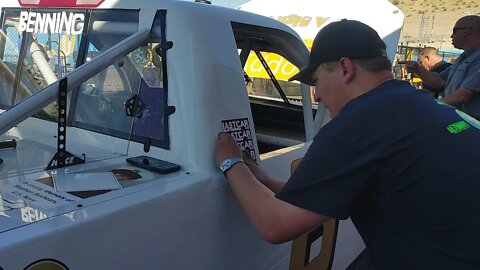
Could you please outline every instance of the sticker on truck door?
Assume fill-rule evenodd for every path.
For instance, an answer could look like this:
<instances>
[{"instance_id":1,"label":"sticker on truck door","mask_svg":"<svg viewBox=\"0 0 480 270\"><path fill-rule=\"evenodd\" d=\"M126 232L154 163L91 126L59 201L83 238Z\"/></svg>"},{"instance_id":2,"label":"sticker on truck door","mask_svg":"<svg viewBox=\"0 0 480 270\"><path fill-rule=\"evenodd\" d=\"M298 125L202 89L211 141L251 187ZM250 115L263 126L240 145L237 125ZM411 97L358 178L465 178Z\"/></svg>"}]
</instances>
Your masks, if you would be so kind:
<instances>
[{"instance_id":1,"label":"sticker on truck door","mask_svg":"<svg viewBox=\"0 0 480 270\"><path fill-rule=\"evenodd\" d=\"M241 119L223 120L222 123L222 131L231 135L235 139L242 150L247 150L254 159L257 160L255 153L255 150L253 140L253 136L251 131L250 124L248 118L239 118Z\"/></svg>"}]
</instances>

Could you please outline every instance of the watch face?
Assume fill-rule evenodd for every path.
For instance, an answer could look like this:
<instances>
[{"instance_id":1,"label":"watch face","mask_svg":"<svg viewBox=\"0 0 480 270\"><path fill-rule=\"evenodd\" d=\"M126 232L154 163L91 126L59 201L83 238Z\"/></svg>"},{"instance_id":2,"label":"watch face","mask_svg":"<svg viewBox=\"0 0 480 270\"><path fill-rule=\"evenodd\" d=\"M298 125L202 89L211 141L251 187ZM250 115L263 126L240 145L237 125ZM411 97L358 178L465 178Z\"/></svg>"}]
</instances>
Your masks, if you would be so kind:
<instances>
[{"instance_id":1,"label":"watch face","mask_svg":"<svg viewBox=\"0 0 480 270\"><path fill-rule=\"evenodd\" d=\"M232 163L233 162L229 159L225 160L224 160L221 165L220 167L222 171L224 171L230 167Z\"/></svg>"}]
</instances>

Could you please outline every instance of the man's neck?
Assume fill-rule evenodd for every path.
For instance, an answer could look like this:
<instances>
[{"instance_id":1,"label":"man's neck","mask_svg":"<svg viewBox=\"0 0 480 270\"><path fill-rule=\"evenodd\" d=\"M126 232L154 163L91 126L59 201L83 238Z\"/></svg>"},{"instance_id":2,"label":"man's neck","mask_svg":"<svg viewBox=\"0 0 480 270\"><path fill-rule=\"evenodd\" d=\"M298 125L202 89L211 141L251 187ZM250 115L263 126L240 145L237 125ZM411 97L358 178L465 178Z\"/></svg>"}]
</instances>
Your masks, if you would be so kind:
<instances>
[{"instance_id":1,"label":"man's neck","mask_svg":"<svg viewBox=\"0 0 480 270\"><path fill-rule=\"evenodd\" d=\"M441 60L437 62L431 66L430 70L434 69L435 68L444 63L446 62L442 60Z\"/></svg>"},{"instance_id":2,"label":"man's neck","mask_svg":"<svg viewBox=\"0 0 480 270\"><path fill-rule=\"evenodd\" d=\"M390 80L394 79L393 75L389 70L385 70L380 72L374 73L367 72L363 77L360 82L355 85L359 85L356 88L352 89L352 94L356 97L357 97L366 93L376 88L383 83Z\"/></svg>"},{"instance_id":3,"label":"man's neck","mask_svg":"<svg viewBox=\"0 0 480 270\"><path fill-rule=\"evenodd\" d=\"M429 71L430 70L434 68L443 62L443 60L440 59L436 60L433 64L432 62L432 66L431 64Z\"/></svg>"},{"instance_id":4,"label":"man's neck","mask_svg":"<svg viewBox=\"0 0 480 270\"><path fill-rule=\"evenodd\" d=\"M480 40L469 44L463 48L464 52L468 52L475 49L480 47Z\"/></svg>"}]
</instances>

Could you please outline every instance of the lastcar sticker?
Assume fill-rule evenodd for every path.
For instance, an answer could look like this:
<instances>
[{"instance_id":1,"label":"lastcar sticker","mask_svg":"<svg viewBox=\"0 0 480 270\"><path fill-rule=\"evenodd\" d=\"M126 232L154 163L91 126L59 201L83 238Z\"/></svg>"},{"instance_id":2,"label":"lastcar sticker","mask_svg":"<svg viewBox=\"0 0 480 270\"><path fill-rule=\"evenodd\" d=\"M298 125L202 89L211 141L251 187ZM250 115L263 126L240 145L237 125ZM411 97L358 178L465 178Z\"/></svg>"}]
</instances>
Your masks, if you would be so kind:
<instances>
[{"instance_id":1,"label":"lastcar sticker","mask_svg":"<svg viewBox=\"0 0 480 270\"><path fill-rule=\"evenodd\" d=\"M235 139L242 150L247 150L254 159L257 160L255 153L253 140L253 136L251 131L250 124L248 118L239 118L241 119L223 120L222 123L222 131L230 134Z\"/></svg>"}]
</instances>

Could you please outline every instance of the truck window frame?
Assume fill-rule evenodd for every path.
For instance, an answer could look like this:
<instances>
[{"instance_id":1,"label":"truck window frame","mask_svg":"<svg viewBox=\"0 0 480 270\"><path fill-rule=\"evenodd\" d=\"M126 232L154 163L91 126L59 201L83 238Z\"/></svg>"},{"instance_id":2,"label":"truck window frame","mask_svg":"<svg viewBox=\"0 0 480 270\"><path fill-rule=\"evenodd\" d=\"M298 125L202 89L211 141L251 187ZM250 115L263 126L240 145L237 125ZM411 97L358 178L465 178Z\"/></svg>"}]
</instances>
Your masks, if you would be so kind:
<instances>
[{"instance_id":1,"label":"truck window frame","mask_svg":"<svg viewBox=\"0 0 480 270\"><path fill-rule=\"evenodd\" d=\"M313 119L311 124L306 124L309 119L305 120L304 115L304 108L311 108L311 99L304 100L299 104L295 104L284 100L285 93L281 93L282 99L273 99L251 96L249 96L251 109L255 127L260 154L295 145L306 141L312 138L307 138L306 134L312 134L306 130L313 127ZM309 52L304 43L298 38L288 32L272 28L255 26L236 22L232 22L232 27L239 52L240 60L243 70L251 51L274 53L284 58L292 64L298 67L307 65ZM265 109L270 110L275 110L275 113L265 113L260 111ZM293 119L287 124L284 118L290 118L292 115ZM283 90L276 85L275 87L280 94ZM262 116L278 114L276 118ZM248 82L248 75L244 72L246 83ZM315 112L316 111L312 110L312 119ZM283 133L278 133L279 129Z\"/></svg>"}]
</instances>

